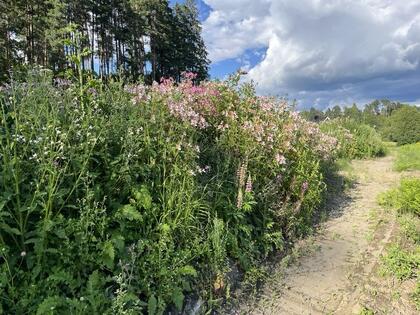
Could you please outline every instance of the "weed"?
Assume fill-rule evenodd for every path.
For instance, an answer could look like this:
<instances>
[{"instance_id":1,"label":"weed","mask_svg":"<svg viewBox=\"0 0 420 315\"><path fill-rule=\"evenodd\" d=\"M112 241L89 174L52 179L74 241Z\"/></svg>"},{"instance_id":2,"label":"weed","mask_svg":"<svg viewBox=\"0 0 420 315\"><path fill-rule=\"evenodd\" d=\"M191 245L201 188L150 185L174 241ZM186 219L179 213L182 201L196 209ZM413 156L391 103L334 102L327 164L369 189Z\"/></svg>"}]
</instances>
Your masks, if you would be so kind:
<instances>
[{"instance_id":1,"label":"weed","mask_svg":"<svg viewBox=\"0 0 420 315\"><path fill-rule=\"evenodd\" d=\"M359 313L359 315L373 315L375 314L374 311L364 306L364 308L363 306Z\"/></svg>"},{"instance_id":2,"label":"weed","mask_svg":"<svg viewBox=\"0 0 420 315\"><path fill-rule=\"evenodd\" d=\"M383 268L382 270L383 274L391 274L395 276L398 280L403 280L415 277L418 269L420 265L420 251L410 251L403 249L400 245L396 244L392 244L388 249L386 254L382 258L383 264Z\"/></svg>"}]
</instances>

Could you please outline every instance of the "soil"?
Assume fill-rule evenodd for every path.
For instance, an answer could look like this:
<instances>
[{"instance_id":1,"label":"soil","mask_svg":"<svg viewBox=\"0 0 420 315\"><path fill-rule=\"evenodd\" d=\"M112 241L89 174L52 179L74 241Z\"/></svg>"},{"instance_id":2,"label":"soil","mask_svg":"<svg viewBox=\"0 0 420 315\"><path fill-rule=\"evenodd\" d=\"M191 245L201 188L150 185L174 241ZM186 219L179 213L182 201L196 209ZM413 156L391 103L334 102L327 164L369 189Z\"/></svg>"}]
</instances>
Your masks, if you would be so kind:
<instances>
[{"instance_id":1,"label":"soil","mask_svg":"<svg viewBox=\"0 0 420 315\"><path fill-rule=\"evenodd\" d=\"M395 215L381 208L377 202L377 195L397 185L401 177L407 174L393 171L393 156L377 159L352 162L353 174L357 179L357 183L351 188L346 197L337 196L333 202L333 210L319 232L310 242L311 251L286 268L280 266L269 275L269 279L256 300L251 302L251 298L236 314L360 314L363 309L370 309L376 314L418 314L408 295L415 285L414 280L402 283L380 275L381 257L386 248L398 231Z\"/></svg>"}]
</instances>

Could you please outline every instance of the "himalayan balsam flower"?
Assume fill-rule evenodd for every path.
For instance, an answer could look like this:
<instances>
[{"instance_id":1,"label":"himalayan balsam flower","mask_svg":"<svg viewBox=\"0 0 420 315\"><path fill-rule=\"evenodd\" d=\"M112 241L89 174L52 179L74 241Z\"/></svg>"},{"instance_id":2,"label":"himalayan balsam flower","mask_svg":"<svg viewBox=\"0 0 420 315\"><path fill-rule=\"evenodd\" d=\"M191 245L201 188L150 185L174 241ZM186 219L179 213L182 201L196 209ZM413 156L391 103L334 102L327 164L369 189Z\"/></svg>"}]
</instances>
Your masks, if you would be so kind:
<instances>
[{"instance_id":1,"label":"himalayan balsam flower","mask_svg":"<svg viewBox=\"0 0 420 315\"><path fill-rule=\"evenodd\" d=\"M281 154L277 153L275 157L276 160L278 164L282 165L286 164L286 160L284 156Z\"/></svg>"}]
</instances>

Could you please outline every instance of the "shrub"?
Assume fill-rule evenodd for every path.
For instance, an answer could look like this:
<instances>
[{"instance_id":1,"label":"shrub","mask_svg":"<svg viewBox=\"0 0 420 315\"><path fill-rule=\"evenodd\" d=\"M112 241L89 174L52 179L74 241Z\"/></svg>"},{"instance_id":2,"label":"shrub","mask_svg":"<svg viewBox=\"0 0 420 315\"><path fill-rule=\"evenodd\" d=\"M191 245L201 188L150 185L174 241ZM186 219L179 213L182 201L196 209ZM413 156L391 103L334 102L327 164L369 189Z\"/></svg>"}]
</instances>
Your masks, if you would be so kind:
<instances>
[{"instance_id":1,"label":"shrub","mask_svg":"<svg viewBox=\"0 0 420 315\"><path fill-rule=\"evenodd\" d=\"M401 145L419 142L420 140L420 111L417 107L411 106L403 106L393 112L383 133L392 141L396 141L398 145Z\"/></svg>"},{"instance_id":2,"label":"shrub","mask_svg":"<svg viewBox=\"0 0 420 315\"><path fill-rule=\"evenodd\" d=\"M47 313L51 311L75 313L113 314L146 312L159 314L168 309L182 310L185 295L193 292L207 300L220 296L229 288L226 275L233 263L243 271L251 270L256 263L275 250L281 250L286 240L310 231L314 211L321 201L325 185L322 171L325 161L330 159L336 145L336 139L322 133L315 124L304 121L282 101L256 96L251 85L238 86L239 77L223 83L208 82L196 87L192 82L193 75L188 74L183 82L176 86L170 79L151 86L138 85L124 86L122 82L75 84L62 79L53 82L48 73L30 75L27 83L13 83L0 92L1 115L0 144L0 251L1 307L5 313Z\"/></svg>"},{"instance_id":3,"label":"shrub","mask_svg":"<svg viewBox=\"0 0 420 315\"><path fill-rule=\"evenodd\" d=\"M338 157L351 159L358 158L367 158L385 155L385 146L377 132L370 126L348 118L339 118L332 120L323 122L320 127L322 131L338 139L339 149L337 153Z\"/></svg>"}]
</instances>

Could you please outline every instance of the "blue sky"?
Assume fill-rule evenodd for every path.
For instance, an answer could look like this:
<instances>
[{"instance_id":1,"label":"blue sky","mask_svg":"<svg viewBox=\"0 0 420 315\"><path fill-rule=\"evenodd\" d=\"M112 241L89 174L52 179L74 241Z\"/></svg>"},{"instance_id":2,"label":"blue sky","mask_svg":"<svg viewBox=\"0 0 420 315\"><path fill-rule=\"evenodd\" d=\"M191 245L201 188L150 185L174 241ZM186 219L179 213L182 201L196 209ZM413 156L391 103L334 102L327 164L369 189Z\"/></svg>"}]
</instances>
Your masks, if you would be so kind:
<instances>
[{"instance_id":1,"label":"blue sky","mask_svg":"<svg viewBox=\"0 0 420 315\"><path fill-rule=\"evenodd\" d=\"M394 1L390 0L197 0L203 31L203 36L212 62L210 72L212 78L223 78L240 68L247 71L246 80L253 80L257 85L258 94L285 96L297 100L300 109L312 106L320 108L356 103L364 104L376 98L385 98L418 104L420 100L420 0Z\"/></svg>"}]
</instances>

